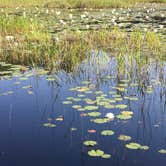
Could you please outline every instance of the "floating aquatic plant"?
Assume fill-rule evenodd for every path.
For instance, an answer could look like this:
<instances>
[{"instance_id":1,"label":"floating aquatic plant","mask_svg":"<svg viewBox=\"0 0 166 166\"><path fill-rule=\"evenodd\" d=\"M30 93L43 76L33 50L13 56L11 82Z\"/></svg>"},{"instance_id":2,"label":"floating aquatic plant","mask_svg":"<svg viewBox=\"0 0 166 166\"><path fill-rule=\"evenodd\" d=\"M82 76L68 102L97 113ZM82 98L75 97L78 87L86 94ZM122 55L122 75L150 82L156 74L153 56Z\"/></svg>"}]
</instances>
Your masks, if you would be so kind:
<instances>
[{"instance_id":1,"label":"floating aquatic plant","mask_svg":"<svg viewBox=\"0 0 166 166\"><path fill-rule=\"evenodd\" d=\"M140 144L136 143L132 143L134 142L127 144L124 146L129 149L138 149L142 146Z\"/></svg>"},{"instance_id":2,"label":"floating aquatic plant","mask_svg":"<svg viewBox=\"0 0 166 166\"><path fill-rule=\"evenodd\" d=\"M119 135L118 139L122 141L127 141L131 140L131 137L126 135L122 135L124 134L120 135Z\"/></svg>"},{"instance_id":3,"label":"floating aquatic plant","mask_svg":"<svg viewBox=\"0 0 166 166\"><path fill-rule=\"evenodd\" d=\"M100 157L104 159L107 159L111 157L111 155L109 154L104 153L104 151L97 149L99 150L92 150L88 151L88 155L92 157Z\"/></svg>"},{"instance_id":4,"label":"floating aquatic plant","mask_svg":"<svg viewBox=\"0 0 166 166\"><path fill-rule=\"evenodd\" d=\"M111 109L115 108L115 106L110 104L105 104L104 107L106 109Z\"/></svg>"},{"instance_id":5,"label":"floating aquatic plant","mask_svg":"<svg viewBox=\"0 0 166 166\"><path fill-rule=\"evenodd\" d=\"M110 121L108 118L99 118L91 120L95 123L102 124L102 123L106 123Z\"/></svg>"},{"instance_id":6,"label":"floating aquatic plant","mask_svg":"<svg viewBox=\"0 0 166 166\"><path fill-rule=\"evenodd\" d=\"M79 98L73 98L72 100L76 102L81 101L81 99Z\"/></svg>"},{"instance_id":7,"label":"floating aquatic plant","mask_svg":"<svg viewBox=\"0 0 166 166\"><path fill-rule=\"evenodd\" d=\"M67 105L68 104L72 104L72 102L70 101L63 101L63 104Z\"/></svg>"},{"instance_id":8,"label":"floating aquatic plant","mask_svg":"<svg viewBox=\"0 0 166 166\"><path fill-rule=\"evenodd\" d=\"M77 111L86 111L86 109L84 108L78 108Z\"/></svg>"},{"instance_id":9,"label":"floating aquatic plant","mask_svg":"<svg viewBox=\"0 0 166 166\"><path fill-rule=\"evenodd\" d=\"M85 106L84 109L87 110L91 111L92 110L97 110L98 108L98 106L94 106L90 105L91 106Z\"/></svg>"},{"instance_id":10,"label":"floating aquatic plant","mask_svg":"<svg viewBox=\"0 0 166 166\"><path fill-rule=\"evenodd\" d=\"M100 157L104 155L104 151L100 150L90 150L89 152L88 150L88 155L92 157Z\"/></svg>"},{"instance_id":11,"label":"floating aquatic plant","mask_svg":"<svg viewBox=\"0 0 166 166\"><path fill-rule=\"evenodd\" d=\"M162 149L158 151L158 152L162 154L166 154L166 149Z\"/></svg>"},{"instance_id":12,"label":"floating aquatic plant","mask_svg":"<svg viewBox=\"0 0 166 166\"><path fill-rule=\"evenodd\" d=\"M87 99L85 100L87 104L95 104L97 102L95 100Z\"/></svg>"},{"instance_id":13,"label":"floating aquatic plant","mask_svg":"<svg viewBox=\"0 0 166 166\"><path fill-rule=\"evenodd\" d=\"M123 109L127 108L127 105L123 104L119 104L115 106L117 107L115 108Z\"/></svg>"},{"instance_id":14,"label":"floating aquatic plant","mask_svg":"<svg viewBox=\"0 0 166 166\"><path fill-rule=\"evenodd\" d=\"M149 148L149 146L141 146L140 149L144 150L148 150Z\"/></svg>"},{"instance_id":15,"label":"floating aquatic plant","mask_svg":"<svg viewBox=\"0 0 166 166\"><path fill-rule=\"evenodd\" d=\"M96 141L86 140L88 141L84 141L83 144L86 146L93 146L97 145L97 142Z\"/></svg>"},{"instance_id":16,"label":"floating aquatic plant","mask_svg":"<svg viewBox=\"0 0 166 166\"><path fill-rule=\"evenodd\" d=\"M101 115L101 113L99 112L91 112L87 114L90 116L95 117L97 117Z\"/></svg>"},{"instance_id":17,"label":"floating aquatic plant","mask_svg":"<svg viewBox=\"0 0 166 166\"><path fill-rule=\"evenodd\" d=\"M105 159L111 158L111 155L110 154L106 154L104 153L101 157Z\"/></svg>"},{"instance_id":18,"label":"floating aquatic plant","mask_svg":"<svg viewBox=\"0 0 166 166\"><path fill-rule=\"evenodd\" d=\"M121 114L124 115L133 115L133 112L131 111L122 111Z\"/></svg>"},{"instance_id":19,"label":"floating aquatic plant","mask_svg":"<svg viewBox=\"0 0 166 166\"><path fill-rule=\"evenodd\" d=\"M103 130L101 133L101 135L108 136L114 135L114 131L110 130Z\"/></svg>"},{"instance_id":20,"label":"floating aquatic plant","mask_svg":"<svg viewBox=\"0 0 166 166\"><path fill-rule=\"evenodd\" d=\"M80 105L73 105L72 108L77 109L79 109L83 107Z\"/></svg>"},{"instance_id":21,"label":"floating aquatic plant","mask_svg":"<svg viewBox=\"0 0 166 166\"><path fill-rule=\"evenodd\" d=\"M125 120L131 119L133 117L130 115L120 114L116 116L118 119Z\"/></svg>"},{"instance_id":22,"label":"floating aquatic plant","mask_svg":"<svg viewBox=\"0 0 166 166\"><path fill-rule=\"evenodd\" d=\"M44 127L48 127L52 128L56 127L56 125L51 123L44 123L43 125Z\"/></svg>"},{"instance_id":23,"label":"floating aquatic plant","mask_svg":"<svg viewBox=\"0 0 166 166\"><path fill-rule=\"evenodd\" d=\"M133 143L126 144L125 147L129 149L135 149L148 150L150 148L147 146L143 145L143 146L137 143L131 142Z\"/></svg>"}]
</instances>

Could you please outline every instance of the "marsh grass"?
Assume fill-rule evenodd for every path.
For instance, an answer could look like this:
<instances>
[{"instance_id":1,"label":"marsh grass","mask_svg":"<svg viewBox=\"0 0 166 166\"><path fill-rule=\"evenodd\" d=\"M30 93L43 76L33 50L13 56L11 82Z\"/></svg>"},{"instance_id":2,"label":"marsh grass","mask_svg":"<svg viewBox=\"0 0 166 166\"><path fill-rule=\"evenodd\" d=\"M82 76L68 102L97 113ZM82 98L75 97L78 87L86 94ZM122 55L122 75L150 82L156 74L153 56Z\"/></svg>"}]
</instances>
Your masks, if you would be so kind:
<instances>
[{"instance_id":1,"label":"marsh grass","mask_svg":"<svg viewBox=\"0 0 166 166\"><path fill-rule=\"evenodd\" d=\"M159 36L155 33L150 31L142 33L141 31L137 30L133 32L129 33L122 30L116 27L114 29L110 30L103 29L94 31L95 30L81 31L72 31L66 30L60 35L55 37L51 36L51 34L47 32L42 24L36 20L22 17L9 17L4 16L0 17L1 35L1 44L0 61L10 62L10 63L26 65L32 65L34 64L43 66L50 69L57 67L62 67L69 71L77 64L83 60L93 50L104 50L110 52L115 55L125 55L126 53L133 54L133 56L138 52L144 54L145 51L148 54L155 55L161 54L163 51L164 45L162 45L162 41Z\"/></svg>"},{"instance_id":2,"label":"marsh grass","mask_svg":"<svg viewBox=\"0 0 166 166\"><path fill-rule=\"evenodd\" d=\"M39 40L41 41L46 40L50 38L50 36L49 34L45 32L43 25L38 22L37 19L31 19L26 17L24 18L23 16L19 17L11 16L10 17L6 16L0 16L0 32L2 36L6 36L11 35L20 36L19 40L21 37L22 36L28 39L29 40Z\"/></svg>"},{"instance_id":3,"label":"marsh grass","mask_svg":"<svg viewBox=\"0 0 166 166\"><path fill-rule=\"evenodd\" d=\"M158 34L152 31L142 32L138 29L132 32L125 32L125 30L122 30L117 27L107 29L107 27L102 29L96 30L87 29L82 31L77 29L70 30L70 28L64 27L64 29L58 33L50 33L47 23L42 21L39 17L32 17L21 15L8 15L7 13L3 13L0 17L0 61L8 62L13 64L32 65L40 65L50 69L58 67L62 67L69 71L78 63L82 61L93 50L102 50L110 52L115 55L119 56L123 56L126 54L131 54L132 56L149 54L150 56L157 55L162 55L164 51L165 44L162 40ZM60 23L57 24L61 25Z\"/></svg>"},{"instance_id":4,"label":"marsh grass","mask_svg":"<svg viewBox=\"0 0 166 166\"><path fill-rule=\"evenodd\" d=\"M0 6L3 7L5 6L12 7L25 6L23 7L36 6L54 7L63 8L101 8L118 7L131 7L129 6L134 5L137 3L151 3L155 2L156 3L165 3L166 1L166 0L15 0L17 1L9 0L0 0Z\"/></svg>"}]
</instances>

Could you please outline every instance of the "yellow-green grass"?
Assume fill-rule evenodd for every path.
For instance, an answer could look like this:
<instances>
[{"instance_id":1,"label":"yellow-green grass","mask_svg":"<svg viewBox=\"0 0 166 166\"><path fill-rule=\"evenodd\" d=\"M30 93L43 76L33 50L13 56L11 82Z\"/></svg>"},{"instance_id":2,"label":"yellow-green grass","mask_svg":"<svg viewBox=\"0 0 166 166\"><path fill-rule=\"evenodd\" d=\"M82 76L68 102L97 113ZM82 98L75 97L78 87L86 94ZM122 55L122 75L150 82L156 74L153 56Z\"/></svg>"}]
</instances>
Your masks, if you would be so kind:
<instances>
[{"instance_id":1,"label":"yellow-green grass","mask_svg":"<svg viewBox=\"0 0 166 166\"><path fill-rule=\"evenodd\" d=\"M62 8L101 8L118 7L128 7L137 3L154 3L152 2L159 3L166 3L166 0L0 0L0 7L5 7L3 6L11 7L15 7L22 6L26 7L33 6L57 7Z\"/></svg>"},{"instance_id":2,"label":"yellow-green grass","mask_svg":"<svg viewBox=\"0 0 166 166\"><path fill-rule=\"evenodd\" d=\"M115 29L109 31L105 30L77 32L68 31L64 32L60 37L59 35L59 40L52 40L48 33L40 29L39 33L35 28L33 33L37 35L36 36L27 31L23 29L18 32L22 32L21 35L18 33L14 35L14 39L6 39L5 33L3 33L2 41L1 46L2 51L0 53L0 61L2 61L19 64L30 65L34 64L38 65L42 65L48 68L56 67L60 65L69 70L73 66L84 59L87 54L94 50L102 50L110 52L115 55L121 55L130 54L134 57L138 52L144 56L148 55L153 56L153 55L162 56L164 47L162 41L158 35L154 32L149 31L145 33L139 31L131 32L130 34L119 29L115 27ZM42 35L42 38L38 37Z\"/></svg>"}]
</instances>

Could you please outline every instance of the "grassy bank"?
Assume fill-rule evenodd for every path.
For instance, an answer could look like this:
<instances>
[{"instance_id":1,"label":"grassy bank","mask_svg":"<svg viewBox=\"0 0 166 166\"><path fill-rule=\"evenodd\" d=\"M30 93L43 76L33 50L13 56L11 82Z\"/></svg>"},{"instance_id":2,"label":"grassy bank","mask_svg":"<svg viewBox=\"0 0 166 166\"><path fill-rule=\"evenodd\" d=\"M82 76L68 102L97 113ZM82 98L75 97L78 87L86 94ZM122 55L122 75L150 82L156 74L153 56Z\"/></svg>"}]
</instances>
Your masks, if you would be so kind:
<instances>
[{"instance_id":1,"label":"grassy bank","mask_svg":"<svg viewBox=\"0 0 166 166\"><path fill-rule=\"evenodd\" d=\"M84 59L86 55L90 53L93 50L101 50L108 51L115 55L121 55L130 54L134 56L138 53L143 55L147 55L154 56L152 55L163 56L163 51L165 46L159 36L155 32L149 31L143 33L139 30L129 33L116 28L108 30L103 29L94 31L95 30L81 31L72 31L66 30L59 34L51 34L46 31L44 26L36 19L32 19L21 17L16 18L8 17L0 17L1 34L0 45L1 45L0 56L0 61L8 62L13 64L32 65L40 65L44 66L49 69L57 67L62 67L69 70L76 64Z\"/></svg>"},{"instance_id":2,"label":"grassy bank","mask_svg":"<svg viewBox=\"0 0 166 166\"><path fill-rule=\"evenodd\" d=\"M0 0L0 7L5 7L3 6L12 7L23 6L27 7L32 6L39 6L52 7L69 8L101 8L118 7L128 7L137 3L154 3L152 2L159 3L166 3L166 0L15 0L17 1L9 0Z\"/></svg>"}]
</instances>

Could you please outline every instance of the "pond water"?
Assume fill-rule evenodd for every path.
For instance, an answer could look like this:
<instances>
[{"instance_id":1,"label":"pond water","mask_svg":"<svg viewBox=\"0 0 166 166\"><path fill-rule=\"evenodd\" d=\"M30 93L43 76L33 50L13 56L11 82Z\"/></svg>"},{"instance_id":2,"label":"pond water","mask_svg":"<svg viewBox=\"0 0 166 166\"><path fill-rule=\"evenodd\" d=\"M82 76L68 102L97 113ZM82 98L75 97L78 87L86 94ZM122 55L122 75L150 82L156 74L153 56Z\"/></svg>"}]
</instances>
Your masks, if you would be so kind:
<instances>
[{"instance_id":1,"label":"pond water","mask_svg":"<svg viewBox=\"0 0 166 166\"><path fill-rule=\"evenodd\" d=\"M166 149L166 61L161 61L150 58L138 61L134 58L130 59L126 56L122 61L116 57L109 58L102 54L97 55L93 54L90 58L85 60L75 68L73 72L68 73L63 70L48 76L41 71L33 69L20 74L16 72L12 77L1 76L0 85L0 165L5 166L27 166L31 165L50 166L56 165L60 166L75 165L89 166L94 165L98 166L102 165L127 166L145 166L149 165L154 166L164 166L166 162L166 153L164 149ZM93 146L88 146L84 145L87 140L96 141ZM104 159L103 153L99 151L102 155L95 156L97 151L92 151L97 149L101 150L106 154ZM106 117L107 113L113 113L111 118ZM103 130L108 130L104 135ZM123 135L130 136L125 138ZM131 143L137 143L136 145Z\"/></svg>"}]
</instances>

